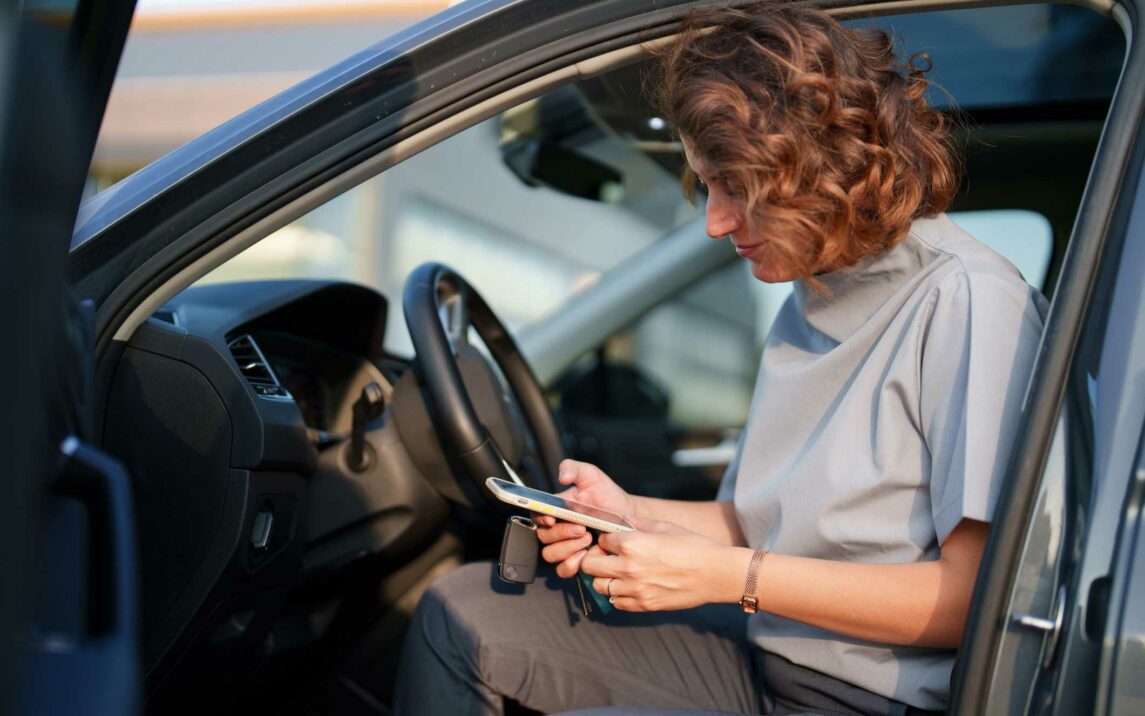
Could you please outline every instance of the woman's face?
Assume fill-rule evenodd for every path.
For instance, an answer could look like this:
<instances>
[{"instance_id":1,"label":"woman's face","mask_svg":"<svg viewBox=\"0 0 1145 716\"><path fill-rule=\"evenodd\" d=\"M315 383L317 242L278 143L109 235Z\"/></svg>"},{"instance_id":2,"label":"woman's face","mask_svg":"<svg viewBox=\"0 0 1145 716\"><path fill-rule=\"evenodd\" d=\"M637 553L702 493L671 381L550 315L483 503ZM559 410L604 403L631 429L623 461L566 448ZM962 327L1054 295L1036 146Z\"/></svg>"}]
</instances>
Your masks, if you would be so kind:
<instances>
[{"instance_id":1,"label":"woman's face","mask_svg":"<svg viewBox=\"0 0 1145 716\"><path fill-rule=\"evenodd\" d=\"M752 274L759 280L769 283L785 282L796 278L795 272L785 264L770 242L753 228L746 215L744 197L729 188L716 169L706 165L690 152L685 141L684 152L689 165L706 188L706 229L709 236L715 239L729 238L739 256L750 262Z\"/></svg>"}]
</instances>

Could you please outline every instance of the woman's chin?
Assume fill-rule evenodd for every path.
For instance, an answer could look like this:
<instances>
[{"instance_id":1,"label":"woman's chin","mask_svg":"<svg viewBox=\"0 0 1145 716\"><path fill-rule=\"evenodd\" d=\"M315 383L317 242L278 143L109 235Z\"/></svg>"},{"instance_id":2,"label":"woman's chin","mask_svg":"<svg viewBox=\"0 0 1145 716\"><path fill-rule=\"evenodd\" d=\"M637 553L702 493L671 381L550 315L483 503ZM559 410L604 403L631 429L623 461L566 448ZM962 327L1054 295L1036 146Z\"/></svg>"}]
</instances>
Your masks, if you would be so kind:
<instances>
[{"instance_id":1,"label":"woman's chin","mask_svg":"<svg viewBox=\"0 0 1145 716\"><path fill-rule=\"evenodd\" d=\"M753 275L756 279L766 283L781 283L790 281L795 278L789 270L772 262L753 261L750 262L750 268Z\"/></svg>"}]
</instances>

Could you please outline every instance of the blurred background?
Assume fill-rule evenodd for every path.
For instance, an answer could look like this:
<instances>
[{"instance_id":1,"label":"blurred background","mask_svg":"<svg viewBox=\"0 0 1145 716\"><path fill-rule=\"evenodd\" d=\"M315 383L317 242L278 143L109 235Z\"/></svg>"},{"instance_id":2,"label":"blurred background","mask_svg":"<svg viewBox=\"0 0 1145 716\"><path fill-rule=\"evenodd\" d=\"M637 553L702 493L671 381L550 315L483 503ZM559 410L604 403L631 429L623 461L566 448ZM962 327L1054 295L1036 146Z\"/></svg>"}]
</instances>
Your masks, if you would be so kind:
<instances>
[{"instance_id":1,"label":"blurred background","mask_svg":"<svg viewBox=\"0 0 1145 716\"><path fill-rule=\"evenodd\" d=\"M181 145L311 75L448 6L447 0L272 0L140 0L102 128L90 176L89 193L95 193Z\"/></svg>"}]
</instances>

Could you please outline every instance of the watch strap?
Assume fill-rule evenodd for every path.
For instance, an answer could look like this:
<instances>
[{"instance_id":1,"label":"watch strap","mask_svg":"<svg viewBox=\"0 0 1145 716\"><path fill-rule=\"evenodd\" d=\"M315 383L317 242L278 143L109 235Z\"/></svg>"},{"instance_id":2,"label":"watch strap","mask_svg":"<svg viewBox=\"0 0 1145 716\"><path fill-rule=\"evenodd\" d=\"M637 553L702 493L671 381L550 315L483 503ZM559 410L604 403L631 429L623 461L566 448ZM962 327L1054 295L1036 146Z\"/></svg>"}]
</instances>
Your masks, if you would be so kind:
<instances>
[{"instance_id":1,"label":"watch strap","mask_svg":"<svg viewBox=\"0 0 1145 716\"><path fill-rule=\"evenodd\" d=\"M768 551L764 550L756 550L753 555L748 568L744 590L744 593L740 601L740 605L746 613L751 614L758 612L758 599L757 592L759 571L763 560Z\"/></svg>"}]
</instances>

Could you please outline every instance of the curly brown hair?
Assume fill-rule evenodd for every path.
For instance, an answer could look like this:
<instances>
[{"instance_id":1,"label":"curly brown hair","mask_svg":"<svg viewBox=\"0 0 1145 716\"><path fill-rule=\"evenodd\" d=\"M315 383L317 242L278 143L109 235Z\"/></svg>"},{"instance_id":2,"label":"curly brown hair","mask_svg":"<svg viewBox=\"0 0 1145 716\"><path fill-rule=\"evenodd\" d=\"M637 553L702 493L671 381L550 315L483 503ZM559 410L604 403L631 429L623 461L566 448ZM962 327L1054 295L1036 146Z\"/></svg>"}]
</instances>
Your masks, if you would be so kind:
<instances>
[{"instance_id":1,"label":"curly brown hair","mask_svg":"<svg viewBox=\"0 0 1145 716\"><path fill-rule=\"evenodd\" d=\"M760 4L739 8L717 7L695 11L685 19L679 36L653 53L658 60L654 95L657 105L694 155L716 171L729 190L741 196L754 233L770 243L796 277L811 279L817 273L852 265L865 256L882 253L904 239L911 221L945 211L957 190L959 179L948 118L926 104L928 57L916 54L904 65L894 55L892 39L884 31L847 28L822 11L788 5ZM696 176L688 167L684 176L685 193L694 198Z\"/></svg>"}]
</instances>

